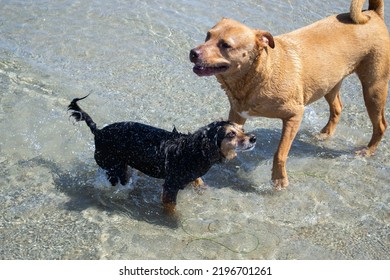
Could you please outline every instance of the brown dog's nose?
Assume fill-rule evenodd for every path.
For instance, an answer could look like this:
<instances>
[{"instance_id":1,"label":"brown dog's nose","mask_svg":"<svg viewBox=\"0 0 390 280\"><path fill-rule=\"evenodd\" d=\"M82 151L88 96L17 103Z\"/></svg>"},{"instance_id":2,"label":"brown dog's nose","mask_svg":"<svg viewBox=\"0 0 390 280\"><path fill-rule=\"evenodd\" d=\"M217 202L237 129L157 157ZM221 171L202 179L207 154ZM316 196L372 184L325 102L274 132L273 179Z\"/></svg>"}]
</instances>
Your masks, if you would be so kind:
<instances>
[{"instance_id":1,"label":"brown dog's nose","mask_svg":"<svg viewBox=\"0 0 390 280\"><path fill-rule=\"evenodd\" d=\"M195 48L191 50L189 56L191 62L195 63L199 57L200 55L200 53L198 49Z\"/></svg>"},{"instance_id":2,"label":"brown dog's nose","mask_svg":"<svg viewBox=\"0 0 390 280\"><path fill-rule=\"evenodd\" d=\"M249 142L253 144L256 143L256 136L252 134L251 133L250 137L249 141L251 141Z\"/></svg>"}]
</instances>

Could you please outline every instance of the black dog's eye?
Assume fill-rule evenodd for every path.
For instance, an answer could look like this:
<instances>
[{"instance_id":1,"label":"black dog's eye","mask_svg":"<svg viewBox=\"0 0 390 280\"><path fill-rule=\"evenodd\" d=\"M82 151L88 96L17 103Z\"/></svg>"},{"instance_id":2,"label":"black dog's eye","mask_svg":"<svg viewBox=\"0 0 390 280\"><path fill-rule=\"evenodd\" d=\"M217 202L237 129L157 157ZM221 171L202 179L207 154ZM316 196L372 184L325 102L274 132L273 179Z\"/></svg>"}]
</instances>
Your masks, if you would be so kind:
<instances>
[{"instance_id":1,"label":"black dog's eye","mask_svg":"<svg viewBox=\"0 0 390 280\"><path fill-rule=\"evenodd\" d=\"M236 137L236 133L233 131L231 131L226 134L226 138L232 138Z\"/></svg>"}]
</instances>

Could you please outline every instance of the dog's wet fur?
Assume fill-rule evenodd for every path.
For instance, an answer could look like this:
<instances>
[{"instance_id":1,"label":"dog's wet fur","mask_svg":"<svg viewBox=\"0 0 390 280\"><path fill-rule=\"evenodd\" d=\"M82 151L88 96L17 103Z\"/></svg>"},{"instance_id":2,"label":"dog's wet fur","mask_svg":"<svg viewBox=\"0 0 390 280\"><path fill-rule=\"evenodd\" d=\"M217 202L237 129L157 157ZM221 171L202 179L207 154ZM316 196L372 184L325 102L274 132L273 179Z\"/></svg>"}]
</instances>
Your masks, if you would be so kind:
<instances>
[{"instance_id":1,"label":"dog's wet fur","mask_svg":"<svg viewBox=\"0 0 390 280\"><path fill-rule=\"evenodd\" d=\"M364 0L352 0L349 13L331 16L289 33L273 37L268 31L252 28L231 19L224 18L208 31L205 42L190 51L189 59L194 63L193 71L200 76L215 75L228 97L230 104L229 120L243 126L248 118L259 117L280 118L283 122L282 136L274 157L272 172L272 179L276 189L286 188L289 183L286 168L286 163L289 151L300 125L304 111L304 107L323 97L328 101L330 114L329 121L321 131L320 138L325 139L334 134L337 125L339 121L343 106L340 96L340 90L343 78L355 72L362 83L364 101L373 129L371 139L367 146L357 152L365 157L374 154L386 130L385 109L390 73L390 40L388 30L384 21L384 0L370 0L368 10L362 11Z\"/></svg>"},{"instance_id":2,"label":"dog's wet fur","mask_svg":"<svg viewBox=\"0 0 390 280\"><path fill-rule=\"evenodd\" d=\"M256 138L253 134L245 134L241 126L229 121L215 121L191 134L182 134L175 129L171 132L137 122L119 122L108 125L99 130L96 124L88 114L80 108L77 102L87 97L80 98L75 98L68 107L76 121L85 121L95 138L95 159L98 165L106 171L107 178L114 187L119 183L123 185L127 184L130 177L129 166L138 170L149 176L166 180L163 184L162 200L164 209L171 213L175 211L177 192L192 182L201 186L203 182L200 177L206 174L213 164L232 159L236 156L236 152L254 149Z\"/></svg>"}]
</instances>

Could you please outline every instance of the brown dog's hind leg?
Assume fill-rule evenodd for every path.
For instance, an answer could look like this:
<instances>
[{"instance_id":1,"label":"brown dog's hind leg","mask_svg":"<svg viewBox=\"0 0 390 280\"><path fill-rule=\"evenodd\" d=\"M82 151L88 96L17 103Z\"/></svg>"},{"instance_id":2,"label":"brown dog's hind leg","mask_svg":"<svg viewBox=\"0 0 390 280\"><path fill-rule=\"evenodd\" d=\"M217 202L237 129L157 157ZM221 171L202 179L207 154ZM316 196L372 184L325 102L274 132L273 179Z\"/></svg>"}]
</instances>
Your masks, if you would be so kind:
<instances>
[{"instance_id":1,"label":"brown dog's hind leg","mask_svg":"<svg viewBox=\"0 0 390 280\"><path fill-rule=\"evenodd\" d=\"M286 163L288 155L290 148L299 128L300 124L302 120L303 112L303 107L302 110L295 116L287 119L283 119L283 127L281 139L278 149L274 156L273 166L272 171L272 179L275 189L278 190L285 189L289 183L286 168Z\"/></svg>"},{"instance_id":2,"label":"brown dog's hind leg","mask_svg":"<svg viewBox=\"0 0 390 280\"><path fill-rule=\"evenodd\" d=\"M378 81L364 84L362 80L363 87L363 91L365 103L369 116L373 126L373 131L371 139L367 147L364 148L357 152L358 155L366 156L370 156L376 151L377 147L381 140L384 134L387 127L387 122L386 122L384 113L385 109L385 105L388 92L388 80L384 81Z\"/></svg>"},{"instance_id":3,"label":"brown dog's hind leg","mask_svg":"<svg viewBox=\"0 0 390 280\"><path fill-rule=\"evenodd\" d=\"M322 129L318 138L322 140L324 140L333 135L335 131L337 125L340 119L341 114L343 106L340 98L340 94L339 94L342 81L340 81L326 96L325 94L325 98L329 105L330 113L329 119L328 122L324 128Z\"/></svg>"}]
</instances>

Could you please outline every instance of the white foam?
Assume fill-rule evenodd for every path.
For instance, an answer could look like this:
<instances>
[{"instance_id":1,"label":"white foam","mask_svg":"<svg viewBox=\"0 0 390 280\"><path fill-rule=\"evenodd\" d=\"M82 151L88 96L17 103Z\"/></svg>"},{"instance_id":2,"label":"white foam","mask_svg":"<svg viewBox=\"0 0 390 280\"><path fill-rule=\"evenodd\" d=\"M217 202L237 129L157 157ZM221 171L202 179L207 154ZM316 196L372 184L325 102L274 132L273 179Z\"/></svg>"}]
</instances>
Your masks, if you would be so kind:
<instances>
[{"instance_id":1,"label":"white foam","mask_svg":"<svg viewBox=\"0 0 390 280\"><path fill-rule=\"evenodd\" d=\"M126 185L119 184L116 186L112 186L108 179L107 180L106 172L104 169L100 168L97 169L94 187L100 190L104 190L111 191L116 194L123 192L127 192L133 190L139 177L137 174L137 172L133 172L133 173L129 181Z\"/></svg>"}]
</instances>

